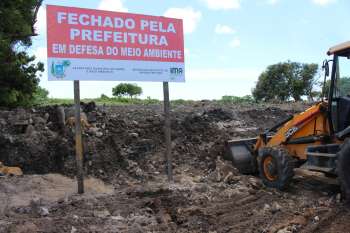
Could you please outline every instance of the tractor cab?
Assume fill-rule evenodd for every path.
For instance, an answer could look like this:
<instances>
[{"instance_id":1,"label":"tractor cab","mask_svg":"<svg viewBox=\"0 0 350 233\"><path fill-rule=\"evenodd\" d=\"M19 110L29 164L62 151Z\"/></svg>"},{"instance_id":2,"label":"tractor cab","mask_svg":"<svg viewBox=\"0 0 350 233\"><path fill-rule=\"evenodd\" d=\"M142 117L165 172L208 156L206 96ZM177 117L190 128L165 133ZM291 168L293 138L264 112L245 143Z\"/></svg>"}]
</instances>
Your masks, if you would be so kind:
<instances>
[{"instance_id":1,"label":"tractor cab","mask_svg":"<svg viewBox=\"0 0 350 233\"><path fill-rule=\"evenodd\" d=\"M332 63L331 78L328 83L324 82L324 87L328 86L328 116L330 132L333 136L335 134L338 139L342 140L350 134L350 60L350 41L335 46L330 48L327 54L333 56ZM323 67L325 71L325 80L329 73L329 67L328 62L330 61L325 61ZM349 85L347 88L347 83L349 83Z\"/></svg>"}]
</instances>

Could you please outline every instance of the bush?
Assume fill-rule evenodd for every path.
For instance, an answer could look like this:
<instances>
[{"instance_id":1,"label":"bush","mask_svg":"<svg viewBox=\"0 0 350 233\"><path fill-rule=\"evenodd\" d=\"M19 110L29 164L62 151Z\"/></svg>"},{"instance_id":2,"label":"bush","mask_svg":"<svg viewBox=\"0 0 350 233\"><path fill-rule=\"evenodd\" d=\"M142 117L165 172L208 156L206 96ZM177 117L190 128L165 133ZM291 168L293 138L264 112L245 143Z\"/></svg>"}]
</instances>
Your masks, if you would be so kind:
<instances>
[{"instance_id":1,"label":"bush","mask_svg":"<svg viewBox=\"0 0 350 233\"><path fill-rule=\"evenodd\" d=\"M235 104L240 103L250 103L254 102L254 100L252 96L251 95L247 95L242 97L234 96L222 96L221 100L220 101L220 102L227 103L231 103Z\"/></svg>"},{"instance_id":2,"label":"bush","mask_svg":"<svg viewBox=\"0 0 350 233\"><path fill-rule=\"evenodd\" d=\"M109 100L110 98L106 95L105 94L101 94L100 99L103 100Z\"/></svg>"},{"instance_id":3,"label":"bush","mask_svg":"<svg viewBox=\"0 0 350 233\"><path fill-rule=\"evenodd\" d=\"M142 94L142 88L137 85L138 84L121 83L120 84L113 88L112 90L113 96L119 97L128 96L131 98L138 96Z\"/></svg>"},{"instance_id":4,"label":"bush","mask_svg":"<svg viewBox=\"0 0 350 233\"><path fill-rule=\"evenodd\" d=\"M157 104L161 102L157 99L153 99L149 96L147 96L147 97L144 101L145 104Z\"/></svg>"}]
</instances>

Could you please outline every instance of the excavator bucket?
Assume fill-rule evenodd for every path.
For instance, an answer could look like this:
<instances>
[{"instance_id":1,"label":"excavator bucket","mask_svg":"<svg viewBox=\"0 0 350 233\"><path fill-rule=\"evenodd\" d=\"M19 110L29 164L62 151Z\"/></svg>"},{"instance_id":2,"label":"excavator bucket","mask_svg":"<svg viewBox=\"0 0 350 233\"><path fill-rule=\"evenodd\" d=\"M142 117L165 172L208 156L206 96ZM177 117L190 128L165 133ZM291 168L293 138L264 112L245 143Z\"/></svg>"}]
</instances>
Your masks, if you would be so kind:
<instances>
[{"instance_id":1,"label":"excavator bucket","mask_svg":"<svg viewBox=\"0 0 350 233\"><path fill-rule=\"evenodd\" d=\"M228 141L226 144L227 149L226 158L227 160L231 160L234 166L238 169L240 173L245 174L253 174L257 172L257 166L256 159L252 152L255 144L257 140L257 138L249 138L251 139L234 140Z\"/></svg>"},{"instance_id":2,"label":"excavator bucket","mask_svg":"<svg viewBox=\"0 0 350 233\"><path fill-rule=\"evenodd\" d=\"M249 139L231 140L226 142L227 149L226 158L227 160L231 160L234 166L243 174L253 174L257 173L258 169L256 156L254 152L254 148L256 143L258 139L256 138L247 138ZM292 119L293 119L293 115L291 115L279 122L271 128L264 132L264 133L259 136L263 136L267 140L271 139L274 134L279 128Z\"/></svg>"}]
</instances>

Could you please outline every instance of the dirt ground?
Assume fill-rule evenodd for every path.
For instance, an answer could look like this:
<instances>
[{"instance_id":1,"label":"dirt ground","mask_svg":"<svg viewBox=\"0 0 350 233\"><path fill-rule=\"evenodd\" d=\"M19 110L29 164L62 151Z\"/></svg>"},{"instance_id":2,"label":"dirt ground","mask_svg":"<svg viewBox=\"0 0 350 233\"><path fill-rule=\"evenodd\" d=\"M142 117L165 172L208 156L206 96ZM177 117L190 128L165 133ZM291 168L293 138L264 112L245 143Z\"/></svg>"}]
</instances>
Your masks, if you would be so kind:
<instances>
[{"instance_id":1,"label":"dirt ground","mask_svg":"<svg viewBox=\"0 0 350 233\"><path fill-rule=\"evenodd\" d=\"M174 183L167 183L165 172L162 105L138 106L96 106L92 103L84 104L82 108L91 127L84 129L84 161L86 194L76 195L74 144L74 133L71 127L62 125L59 106L30 109L0 110L0 160L10 166L20 166L26 175L20 177L0 177L0 232L206 232L254 232L258 233L323 232L350 232L350 211L340 200L339 187L336 182L319 174L298 170L290 188L284 192L264 187L258 177L240 175L230 162L223 159L225 151L224 142L230 139L253 137L287 116L304 110L307 106L299 104L271 105L224 105L208 101L203 101L192 104L173 106L171 116L174 177ZM68 118L72 108L65 106L65 114Z\"/></svg>"}]
</instances>

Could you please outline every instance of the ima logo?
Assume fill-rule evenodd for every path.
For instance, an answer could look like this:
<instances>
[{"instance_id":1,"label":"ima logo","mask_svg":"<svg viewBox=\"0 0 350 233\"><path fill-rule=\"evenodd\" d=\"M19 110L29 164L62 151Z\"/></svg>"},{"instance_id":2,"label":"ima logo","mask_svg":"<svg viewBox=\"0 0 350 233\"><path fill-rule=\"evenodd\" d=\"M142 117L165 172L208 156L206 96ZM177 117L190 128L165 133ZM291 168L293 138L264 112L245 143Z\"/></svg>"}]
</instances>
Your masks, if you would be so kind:
<instances>
[{"instance_id":1,"label":"ima logo","mask_svg":"<svg viewBox=\"0 0 350 233\"><path fill-rule=\"evenodd\" d=\"M183 73L183 69L181 68L170 68L170 74L175 75L182 75Z\"/></svg>"},{"instance_id":2,"label":"ima logo","mask_svg":"<svg viewBox=\"0 0 350 233\"><path fill-rule=\"evenodd\" d=\"M51 71L52 75L58 79L63 79L66 75L66 70L71 64L72 63L68 60L64 60L60 62L55 61L57 62L52 62L51 67Z\"/></svg>"}]
</instances>

